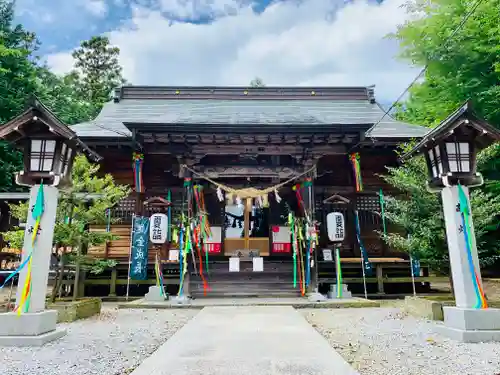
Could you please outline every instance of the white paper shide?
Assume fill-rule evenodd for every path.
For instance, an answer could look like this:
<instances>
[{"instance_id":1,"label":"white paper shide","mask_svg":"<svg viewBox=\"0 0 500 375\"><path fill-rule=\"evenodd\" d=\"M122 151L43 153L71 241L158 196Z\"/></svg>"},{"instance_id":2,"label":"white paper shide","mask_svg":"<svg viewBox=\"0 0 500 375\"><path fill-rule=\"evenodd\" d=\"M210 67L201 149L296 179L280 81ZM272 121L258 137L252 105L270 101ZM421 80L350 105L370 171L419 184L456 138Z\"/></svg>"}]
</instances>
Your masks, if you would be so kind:
<instances>
[{"instance_id":1,"label":"white paper shide","mask_svg":"<svg viewBox=\"0 0 500 375\"><path fill-rule=\"evenodd\" d=\"M156 213L150 217L150 241L154 244L161 244L165 243L167 239L168 225L168 217L166 214Z\"/></svg>"}]
</instances>

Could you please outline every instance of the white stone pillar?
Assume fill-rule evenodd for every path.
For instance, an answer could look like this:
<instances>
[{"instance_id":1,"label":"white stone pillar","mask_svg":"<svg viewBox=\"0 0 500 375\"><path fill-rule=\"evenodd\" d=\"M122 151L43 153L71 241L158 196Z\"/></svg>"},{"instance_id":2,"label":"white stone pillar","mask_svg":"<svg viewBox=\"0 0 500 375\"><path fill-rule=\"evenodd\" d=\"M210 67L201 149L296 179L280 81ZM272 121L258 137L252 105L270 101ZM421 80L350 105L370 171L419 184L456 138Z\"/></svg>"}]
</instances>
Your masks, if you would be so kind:
<instances>
[{"instance_id":1,"label":"white stone pillar","mask_svg":"<svg viewBox=\"0 0 500 375\"><path fill-rule=\"evenodd\" d=\"M45 310L48 275L50 264L58 198L58 188L50 186L44 186L44 211L40 221L39 232L33 250L31 240L35 222L32 216L32 209L36 202L40 185L31 187L28 213L24 241L22 261L26 260L32 250L31 283L31 296L28 312L23 311L19 317L17 312L0 314L0 346L38 346L61 337L66 333L65 329L57 328L57 322L58 314L56 310ZM23 287L27 276L28 267L27 265L20 271L16 303L19 307Z\"/></svg>"},{"instance_id":2,"label":"white stone pillar","mask_svg":"<svg viewBox=\"0 0 500 375\"><path fill-rule=\"evenodd\" d=\"M31 298L28 312L31 313L41 312L45 309L48 275L53 244L54 231L59 190L56 187L44 185L44 211L41 218L38 235L35 244L34 249L32 249L32 232L35 222L31 211L36 202L40 185L31 186L29 205L24 240L22 261L25 260L32 250L31 283ZM16 306L19 305L24 284L27 274L28 266L26 265L20 273L16 298Z\"/></svg>"},{"instance_id":3,"label":"white stone pillar","mask_svg":"<svg viewBox=\"0 0 500 375\"><path fill-rule=\"evenodd\" d=\"M442 199L448 246L454 290L456 302L456 306L462 308L475 308L477 304L478 300L474 281L476 276L471 269L471 261L478 276L479 285L482 287L481 277L479 263L474 230L472 222L472 215L469 216L470 220L469 224L470 226L471 260L469 257L466 243L464 235L464 230L462 216L460 210L459 186L444 187L442 191ZM462 186L464 192L469 202L469 188Z\"/></svg>"},{"instance_id":4,"label":"white stone pillar","mask_svg":"<svg viewBox=\"0 0 500 375\"><path fill-rule=\"evenodd\" d=\"M483 342L500 341L500 309L488 308L482 308L482 284L474 230L471 215L469 215L469 233L470 253L464 234L464 224L460 209L460 187L467 198L467 203L470 210L469 191L467 187L450 186L443 189L442 194L443 207L451 268L455 296L456 306L443 306L444 320L444 325L439 325L435 328L442 334L453 339L464 342Z\"/></svg>"}]
</instances>

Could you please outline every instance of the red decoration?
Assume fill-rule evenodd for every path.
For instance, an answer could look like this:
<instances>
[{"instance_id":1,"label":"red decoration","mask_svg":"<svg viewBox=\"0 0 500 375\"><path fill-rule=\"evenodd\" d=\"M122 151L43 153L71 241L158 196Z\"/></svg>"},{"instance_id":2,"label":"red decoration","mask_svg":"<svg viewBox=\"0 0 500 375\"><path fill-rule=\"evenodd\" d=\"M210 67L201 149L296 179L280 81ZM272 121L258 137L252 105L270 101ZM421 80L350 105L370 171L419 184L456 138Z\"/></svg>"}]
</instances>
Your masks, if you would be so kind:
<instances>
[{"instance_id":1,"label":"red decoration","mask_svg":"<svg viewBox=\"0 0 500 375\"><path fill-rule=\"evenodd\" d=\"M222 249L221 243L206 243L204 246L205 253L207 250L209 254L216 254L221 253Z\"/></svg>"},{"instance_id":2,"label":"red decoration","mask_svg":"<svg viewBox=\"0 0 500 375\"><path fill-rule=\"evenodd\" d=\"M273 243L273 253L291 253L291 243Z\"/></svg>"}]
</instances>

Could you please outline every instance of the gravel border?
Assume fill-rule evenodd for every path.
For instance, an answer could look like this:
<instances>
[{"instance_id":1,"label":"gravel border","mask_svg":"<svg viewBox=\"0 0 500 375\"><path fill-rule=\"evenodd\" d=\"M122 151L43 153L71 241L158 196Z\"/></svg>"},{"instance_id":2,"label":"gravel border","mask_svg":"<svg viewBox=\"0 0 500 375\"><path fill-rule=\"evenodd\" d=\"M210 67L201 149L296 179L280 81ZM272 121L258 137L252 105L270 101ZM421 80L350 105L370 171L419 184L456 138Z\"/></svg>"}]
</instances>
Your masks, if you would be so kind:
<instances>
[{"instance_id":1,"label":"gravel border","mask_svg":"<svg viewBox=\"0 0 500 375\"><path fill-rule=\"evenodd\" d=\"M396 308L366 308L368 309L322 310L302 310L305 317L354 368L362 375L500 375L500 343L489 343L467 344L453 341L436 334L433 329L436 323L408 316Z\"/></svg>"},{"instance_id":2,"label":"gravel border","mask_svg":"<svg viewBox=\"0 0 500 375\"><path fill-rule=\"evenodd\" d=\"M128 374L194 316L201 310L119 310L115 308L103 307L100 316L60 325L67 329L67 335L56 341L37 348L18 348L0 347L0 374L17 375L123 375Z\"/></svg>"}]
</instances>

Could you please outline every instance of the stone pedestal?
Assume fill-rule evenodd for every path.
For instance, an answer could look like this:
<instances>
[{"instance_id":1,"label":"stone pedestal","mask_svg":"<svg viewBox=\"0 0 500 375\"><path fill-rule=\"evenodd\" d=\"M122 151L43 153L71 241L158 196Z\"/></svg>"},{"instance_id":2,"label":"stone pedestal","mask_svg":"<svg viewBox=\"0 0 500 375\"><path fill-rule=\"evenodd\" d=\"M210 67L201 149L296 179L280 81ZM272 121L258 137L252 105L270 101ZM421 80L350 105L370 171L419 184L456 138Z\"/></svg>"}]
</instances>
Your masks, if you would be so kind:
<instances>
[{"instance_id":1,"label":"stone pedestal","mask_svg":"<svg viewBox=\"0 0 500 375\"><path fill-rule=\"evenodd\" d=\"M28 313L17 316L17 313L8 313L0 314L0 346L40 346L48 342L66 335L66 330L56 328L58 312L54 310L46 310L42 312Z\"/></svg>"},{"instance_id":2,"label":"stone pedestal","mask_svg":"<svg viewBox=\"0 0 500 375\"><path fill-rule=\"evenodd\" d=\"M155 285L149 287L149 292L144 296L145 301L152 302L161 302L166 300L166 295L164 291L162 296L162 291L161 287Z\"/></svg>"},{"instance_id":3,"label":"stone pedestal","mask_svg":"<svg viewBox=\"0 0 500 375\"><path fill-rule=\"evenodd\" d=\"M57 311L49 311L45 309L48 278L58 198L58 188L51 186L43 186L44 207L34 248L32 246L32 235L35 225L35 219L32 215L32 209L37 200L40 185L36 185L31 188L30 193L29 207L23 246L22 263L32 252L31 283L31 297L28 311L19 316L15 313L0 314L0 345L9 346L37 346L65 335L65 330L56 330ZM26 266L20 271L16 301L16 307L20 304L22 291L27 275L28 267Z\"/></svg>"},{"instance_id":4,"label":"stone pedestal","mask_svg":"<svg viewBox=\"0 0 500 375\"><path fill-rule=\"evenodd\" d=\"M337 284L333 284L330 286L330 290L327 295L329 299L337 299L338 291ZM345 284L341 284L340 286L342 289L341 299L348 299L352 298L352 294L348 289L347 285Z\"/></svg>"},{"instance_id":5,"label":"stone pedestal","mask_svg":"<svg viewBox=\"0 0 500 375\"><path fill-rule=\"evenodd\" d=\"M500 342L500 309L495 309L491 308L485 309L471 309L456 307L443 307L445 325L436 326L436 331L445 336L458 341L470 343L487 342Z\"/></svg>"},{"instance_id":6,"label":"stone pedestal","mask_svg":"<svg viewBox=\"0 0 500 375\"><path fill-rule=\"evenodd\" d=\"M322 302L327 300L327 298L316 290L308 294L308 301L311 302Z\"/></svg>"}]
</instances>

